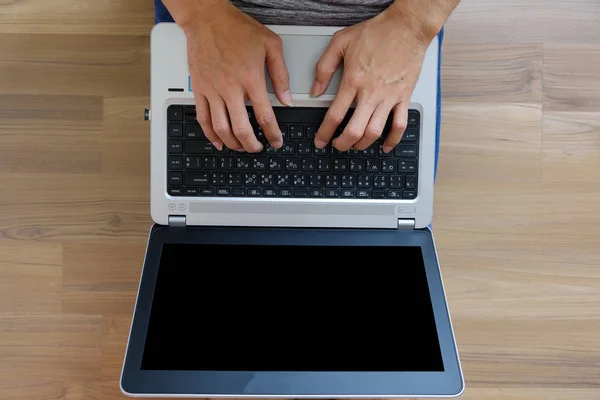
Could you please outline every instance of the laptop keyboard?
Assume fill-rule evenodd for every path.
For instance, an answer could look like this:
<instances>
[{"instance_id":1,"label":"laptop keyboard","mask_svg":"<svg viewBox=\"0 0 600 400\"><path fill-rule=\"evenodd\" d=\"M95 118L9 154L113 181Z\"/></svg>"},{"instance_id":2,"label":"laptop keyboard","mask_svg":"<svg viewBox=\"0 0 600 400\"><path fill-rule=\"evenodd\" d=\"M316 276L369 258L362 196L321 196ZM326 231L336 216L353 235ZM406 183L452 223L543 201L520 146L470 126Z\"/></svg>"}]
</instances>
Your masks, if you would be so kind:
<instances>
[{"instance_id":1,"label":"laptop keyboard","mask_svg":"<svg viewBox=\"0 0 600 400\"><path fill-rule=\"evenodd\" d=\"M283 148L273 149L268 143L250 108L248 112L257 137L266 147L259 153L236 152L225 148L220 152L206 139L196 119L195 106L183 105L170 105L167 110L167 146L168 158L167 167L168 195L175 196L263 197L302 198L406 199L413 199L417 196L420 113L416 110L409 110L408 126L400 144L388 154L384 153L381 147L391 123L390 119L382 137L365 151L338 152L331 144L322 150L314 146L314 138L326 112L324 108L294 108L276 107L275 112L284 140ZM351 115L351 110L334 136L339 136Z\"/></svg>"}]
</instances>

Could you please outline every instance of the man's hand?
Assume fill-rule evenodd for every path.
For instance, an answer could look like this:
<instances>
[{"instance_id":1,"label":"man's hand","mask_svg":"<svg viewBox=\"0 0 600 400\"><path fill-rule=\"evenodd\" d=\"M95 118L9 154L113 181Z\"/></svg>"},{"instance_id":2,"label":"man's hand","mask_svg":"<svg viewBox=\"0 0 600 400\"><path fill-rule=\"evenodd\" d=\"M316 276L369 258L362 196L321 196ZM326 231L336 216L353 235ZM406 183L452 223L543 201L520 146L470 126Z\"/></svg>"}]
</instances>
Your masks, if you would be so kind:
<instances>
[{"instance_id":1,"label":"man's hand","mask_svg":"<svg viewBox=\"0 0 600 400\"><path fill-rule=\"evenodd\" d=\"M366 149L382 135L389 116L393 113L391 130L383 144L383 150L388 153L399 143L406 128L409 103L421 70L426 50L453 8L450 3L458 4L456 0L434 0L401 0L394 3L386 10L374 18L337 32L317 65L316 79L312 89L312 96L319 96L326 90L334 73L343 60L344 71L338 92L315 138L315 145L319 148L325 147L346 115L352 103L356 101L356 108L342 134L332 142L335 148L341 151ZM441 9L442 4L446 6L447 11Z\"/></svg>"},{"instance_id":2,"label":"man's hand","mask_svg":"<svg viewBox=\"0 0 600 400\"><path fill-rule=\"evenodd\" d=\"M198 120L207 138L220 150L224 144L230 149L257 153L263 146L257 139L251 126L245 104L245 100L250 100L257 120L273 148L281 148L283 141L274 112L267 95L265 73L265 62L272 80L276 95L282 104L291 105L292 100L289 90L289 79L279 36L232 5L229 1L219 0L188 1L184 0L166 0L165 4L171 12L175 20L184 29L187 39L187 47L192 89L195 97Z\"/></svg>"}]
</instances>

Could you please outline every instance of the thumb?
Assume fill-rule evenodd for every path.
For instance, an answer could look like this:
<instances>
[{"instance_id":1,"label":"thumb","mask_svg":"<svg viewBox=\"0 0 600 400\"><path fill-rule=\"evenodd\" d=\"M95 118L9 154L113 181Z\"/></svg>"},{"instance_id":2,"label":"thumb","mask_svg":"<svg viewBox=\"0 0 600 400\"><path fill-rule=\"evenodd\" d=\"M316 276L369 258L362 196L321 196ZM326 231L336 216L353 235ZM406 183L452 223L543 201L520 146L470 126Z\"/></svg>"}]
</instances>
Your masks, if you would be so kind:
<instances>
[{"instance_id":1,"label":"thumb","mask_svg":"<svg viewBox=\"0 0 600 400\"><path fill-rule=\"evenodd\" d=\"M337 35L333 37L321 58L317 64L316 69L315 81L313 84L311 91L311 95L314 97L322 95L327 89L334 74L343 60L343 48L342 41L337 39Z\"/></svg>"},{"instance_id":2,"label":"thumb","mask_svg":"<svg viewBox=\"0 0 600 400\"><path fill-rule=\"evenodd\" d=\"M290 92L289 83L289 74L284 59L282 46L279 40L276 44L272 44L267 47L266 60L265 60L268 72L272 82L275 93L281 103L288 106L292 106L293 100Z\"/></svg>"}]
</instances>

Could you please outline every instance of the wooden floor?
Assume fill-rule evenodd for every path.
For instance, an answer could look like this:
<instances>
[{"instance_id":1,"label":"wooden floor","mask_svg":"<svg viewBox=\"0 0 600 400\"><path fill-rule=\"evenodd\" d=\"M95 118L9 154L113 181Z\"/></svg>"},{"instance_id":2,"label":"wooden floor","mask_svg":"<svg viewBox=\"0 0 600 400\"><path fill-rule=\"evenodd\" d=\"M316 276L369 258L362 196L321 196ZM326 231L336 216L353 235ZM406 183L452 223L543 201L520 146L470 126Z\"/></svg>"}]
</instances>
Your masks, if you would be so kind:
<instances>
[{"instance_id":1,"label":"wooden floor","mask_svg":"<svg viewBox=\"0 0 600 400\"><path fill-rule=\"evenodd\" d=\"M436 195L434 224L446 287L467 382L464 399L491 400L596 400L600 398L600 6L598 0L550 1L546 0L465 0L447 24L443 73L444 93L442 147ZM149 126L141 117L149 101L149 32L153 24L151 0L24 0L0 2L0 398L4 400L53 399L121 399L118 379L149 227Z\"/></svg>"}]
</instances>

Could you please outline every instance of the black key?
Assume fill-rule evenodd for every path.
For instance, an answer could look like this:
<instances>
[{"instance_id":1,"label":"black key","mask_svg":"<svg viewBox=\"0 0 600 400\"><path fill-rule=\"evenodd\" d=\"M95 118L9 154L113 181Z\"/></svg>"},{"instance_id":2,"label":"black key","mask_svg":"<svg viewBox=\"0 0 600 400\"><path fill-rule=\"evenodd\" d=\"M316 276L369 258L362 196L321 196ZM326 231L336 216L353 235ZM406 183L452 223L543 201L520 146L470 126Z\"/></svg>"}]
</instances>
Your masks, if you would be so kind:
<instances>
[{"instance_id":1,"label":"black key","mask_svg":"<svg viewBox=\"0 0 600 400\"><path fill-rule=\"evenodd\" d=\"M232 188L231 191L231 195L233 196L242 197L246 196L246 189L244 188Z\"/></svg>"},{"instance_id":2,"label":"black key","mask_svg":"<svg viewBox=\"0 0 600 400\"><path fill-rule=\"evenodd\" d=\"M278 156L279 157L269 157L269 170L272 171L279 171L283 170L283 158Z\"/></svg>"},{"instance_id":3,"label":"black key","mask_svg":"<svg viewBox=\"0 0 600 400\"><path fill-rule=\"evenodd\" d=\"M251 162L251 158L247 156L238 156L236 160L236 168L237 170L248 171L251 169L250 162Z\"/></svg>"},{"instance_id":4,"label":"black key","mask_svg":"<svg viewBox=\"0 0 600 400\"><path fill-rule=\"evenodd\" d=\"M180 106L172 105L168 107L167 112L167 117L169 121L183 121L183 108Z\"/></svg>"},{"instance_id":5,"label":"black key","mask_svg":"<svg viewBox=\"0 0 600 400\"><path fill-rule=\"evenodd\" d=\"M294 140L303 139L304 135L304 126L302 125L291 125L289 129L289 138Z\"/></svg>"},{"instance_id":6,"label":"black key","mask_svg":"<svg viewBox=\"0 0 600 400\"><path fill-rule=\"evenodd\" d=\"M296 157L289 157L285 159L285 170L288 171L299 171L300 165L300 159Z\"/></svg>"},{"instance_id":7,"label":"black key","mask_svg":"<svg viewBox=\"0 0 600 400\"><path fill-rule=\"evenodd\" d=\"M260 174L260 185L264 187L271 187L275 185L275 174L270 172L264 172Z\"/></svg>"},{"instance_id":8,"label":"black key","mask_svg":"<svg viewBox=\"0 0 600 400\"><path fill-rule=\"evenodd\" d=\"M385 198L385 191L383 190L372 190L371 193L371 197L374 198L380 199L381 198Z\"/></svg>"},{"instance_id":9,"label":"black key","mask_svg":"<svg viewBox=\"0 0 600 400\"><path fill-rule=\"evenodd\" d=\"M212 185L215 186L224 186L228 183L228 178L227 173L221 172L215 172L213 173L212 174Z\"/></svg>"},{"instance_id":10,"label":"black key","mask_svg":"<svg viewBox=\"0 0 600 400\"><path fill-rule=\"evenodd\" d=\"M220 169L225 170L231 170L235 169L235 158L232 156L222 156L220 160Z\"/></svg>"},{"instance_id":11,"label":"black key","mask_svg":"<svg viewBox=\"0 0 600 400\"><path fill-rule=\"evenodd\" d=\"M183 151L183 147L182 140L169 139L168 144L168 152L174 154L181 154Z\"/></svg>"},{"instance_id":12,"label":"black key","mask_svg":"<svg viewBox=\"0 0 600 400\"><path fill-rule=\"evenodd\" d=\"M306 189L295 189L294 192L294 196L297 197L307 197L308 195L308 190Z\"/></svg>"},{"instance_id":13,"label":"black key","mask_svg":"<svg viewBox=\"0 0 600 400\"><path fill-rule=\"evenodd\" d=\"M408 127L415 127L419 125L420 121L420 113L417 111L409 111L408 118Z\"/></svg>"},{"instance_id":14,"label":"black key","mask_svg":"<svg viewBox=\"0 0 600 400\"><path fill-rule=\"evenodd\" d=\"M187 114L186 112L185 118L186 122L198 123L197 122L197 116L195 112L192 114Z\"/></svg>"},{"instance_id":15,"label":"black key","mask_svg":"<svg viewBox=\"0 0 600 400\"><path fill-rule=\"evenodd\" d=\"M398 199L402 198L402 191L398 190L387 190L386 192L386 196L387 198Z\"/></svg>"},{"instance_id":16,"label":"black key","mask_svg":"<svg viewBox=\"0 0 600 400\"><path fill-rule=\"evenodd\" d=\"M222 155L223 154L230 154L232 151L226 147L224 145L221 150L216 149L216 154Z\"/></svg>"},{"instance_id":17,"label":"black key","mask_svg":"<svg viewBox=\"0 0 600 400\"><path fill-rule=\"evenodd\" d=\"M169 187L168 190L168 194L172 196L181 196L183 193L183 188L179 187Z\"/></svg>"},{"instance_id":18,"label":"black key","mask_svg":"<svg viewBox=\"0 0 600 400\"><path fill-rule=\"evenodd\" d=\"M393 159L389 158L391 159L383 159L381 162L381 168L382 172L387 173L392 173L396 172L397 168L397 159Z\"/></svg>"},{"instance_id":19,"label":"black key","mask_svg":"<svg viewBox=\"0 0 600 400\"><path fill-rule=\"evenodd\" d=\"M301 163L302 171L307 172L312 172L316 171L316 167L317 163L316 164L316 159L312 158L303 158Z\"/></svg>"},{"instance_id":20,"label":"black key","mask_svg":"<svg viewBox=\"0 0 600 400\"><path fill-rule=\"evenodd\" d=\"M313 143L311 142L298 142L297 145L297 154L301 156L307 156L311 155L313 147Z\"/></svg>"},{"instance_id":21,"label":"black key","mask_svg":"<svg viewBox=\"0 0 600 400\"><path fill-rule=\"evenodd\" d=\"M228 186L242 186L243 184L243 174L240 172L236 172L232 173L229 173L228 178L229 176L228 182Z\"/></svg>"},{"instance_id":22,"label":"black key","mask_svg":"<svg viewBox=\"0 0 600 400\"><path fill-rule=\"evenodd\" d=\"M340 176L337 174L326 174L325 177L325 187L328 188L338 188L340 185Z\"/></svg>"},{"instance_id":23,"label":"black key","mask_svg":"<svg viewBox=\"0 0 600 400\"><path fill-rule=\"evenodd\" d=\"M349 160L347 159L335 158L333 164L333 171L336 172L347 172L349 168Z\"/></svg>"},{"instance_id":24,"label":"black key","mask_svg":"<svg viewBox=\"0 0 600 400\"><path fill-rule=\"evenodd\" d=\"M315 139L316 135L318 131L319 126L317 125L307 125L305 131L305 138L311 140Z\"/></svg>"},{"instance_id":25,"label":"black key","mask_svg":"<svg viewBox=\"0 0 600 400\"><path fill-rule=\"evenodd\" d=\"M355 197L355 190L353 189L343 189L341 192L341 197L346 198L351 198Z\"/></svg>"},{"instance_id":26,"label":"black key","mask_svg":"<svg viewBox=\"0 0 600 400\"><path fill-rule=\"evenodd\" d=\"M398 171L401 172L416 172L416 161L399 160L399 166Z\"/></svg>"},{"instance_id":27,"label":"black key","mask_svg":"<svg viewBox=\"0 0 600 400\"><path fill-rule=\"evenodd\" d=\"M406 175L405 180L405 188L408 189L416 189L417 179L416 175Z\"/></svg>"},{"instance_id":28,"label":"black key","mask_svg":"<svg viewBox=\"0 0 600 400\"><path fill-rule=\"evenodd\" d=\"M364 161L366 160L360 159L350 159L349 162L349 171L354 172L363 172L364 170Z\"/></svg>"},{"instance_id":29,"label":"black key","mask_svg":"<svg viewBox=\"0 0 600 400\"><path fill-rule=\"evenodd\" d=\"M171 155L170 157L169 155L169 169L174 170L181 170L183 166L182 163L182 157L180 156L175 156Z\"/></svg>"},{"instance_id":30,"label":"black key","mask_svg":"<svg viewBox=\"0 0 600 400\"><path fill-rule=\"evenodd\" d=\"M319 158L317 164L317 168L319 172L331 172L333 168L333 160L329 158Z\"/></svg>"},{"instance_id":31,"label":"black key","mask_svg":"<svg viewBox=\"0 0 600 400\"><path fill-rule=\"evenodd\" d=\"M252 188L247 190L247 195L251 197L258 197L262 196L262 190L260 189L256 189Z\"/></svg>"},{"instance_id":32,"label":"black key","mask_svg":"<svg viewBox=\"0 0 600 400\"><path fill-rule=\"evenodd\" d=\"M171 138L181 138L183 135L183 124L175 123L169 123L168 126L168 136Z\"/></svg>"},{"instance_id":33,"label":"black key","mask_svg":"<svg viewBox=\"0 0 600 400\"><path fill-rule=\"evenodd\" d=\"M326 147L319 149L315 147L313 150L313 155L317 156L321 156L329 154L328 153L328 148Z\"/></svg>"},{"instance_id":34,"label":"black key","mask_svg":"<svg viewBox=\"0 0 600 400\"><path fill-rule=\"evenodd\" d=\"M406 199L414 199L416 196L416 192L414 191L405 191L407 190L403 191L403 198Z\"/></svg>"},{"instance_id":35,"label":"black key","mask_svg":"<svg viewBox=\"0 0 600 400\"><path fill-rule=\"evenodd\" d=\"M259 181L259 177L257 173L245 173L244 176L244 185L248 187L251 187L258 186ZM249 192L248 195L250 195Z\"/></svg>"},{"instance_id":36,"label":"black key","mask_svg":"<svg viewBox=\"0 0 600 400\"><path fill-rule=\"evenodd\" d=\"M263 189L263 196L272 197L278 196L277 195L277 191L276 189L266 188L268 189Z\"/></svg>"},{"instance_id":37,"label":"black key","mask_svg":"<svg viewBox=\"0 0 600 400\"><path fill-rule=\"evenodd\" d=\"M370 191L368 190L363 190L361 189L356 191L356 197L359 198L369 198L370 196Z\"/></svg>"},{"instance_id":38,"label":"black key","mask_svg":"<svg viewBox=\"0 0 600 400\"><path fill-rule=\"evenodd\" d=\"M279 189L278 194L282 197L292 197L293 195L293 191L290 189Z\"/></svg>"},{"instance_id":39,"label":"black key","mask_svg":"<svg viewBox=\"0 0 600 400\"><path fill-rule=\"evenodd\" d=\"M185 107L185 114L188 115L196 115L196 106L194 105L188 105L186 106Z\"/></svg>"},{"instance_id":40,"label":"black key","mask_svg":"<svg viewBox=\"0 0 600 400\"><path fill-rule=\"evenodd\" d=\"M186 156L185 159L185 165L186 169L193 170L198 170L202 169L203 165L203 160L202 156Z\"/></svg>"},{"instance_id":41,"label":"black key","mask_svg":"<svg viewBox=\"0 0 600 400\"><path fill-rule=\"evenodd\" d=\"M278 173L276 176L276 182L278 187L289 187L291 184L291 175L288 173Z\"/></svg>"},{"instance_id":42,"label":"black key","mask_svg":"<svg viewBox=\"0 0 600 400\"><path fill-rule=\"evenodd\" d=\"M329 198L335 198L339 197L339 190L337 189L327 189L325 192L325 196Z\"/></svg>"},{"instance_id":43,"label":"black key","mask_svg":"<svg viewBox=\"0 0 600 400\"><path fill-rule=\"evenodd\" d=\"M265 148L265 154L270 155L275 155L280 153L281 151L280 147L279 149L274 148L269 144L267 144Z\"/></svg>"},{"instance_id":44,"label":"black key","mask_svg":"<svg viewBox=\"0 0 600 400\"><path fill-rule=\"evenodd\" d=\"M212 154L216 151L214 147L208 140L191 139L187 139L185 143L186 149L186 154Z\"/></svg>"},{"instance_id":45,"label":"black key","mask_svg":"<svg viewBox=\"0 0 600 400\"><path fill-rule=\"evenodd\" d=\"M324 195L324 190L322 189L311 189L309 194L311 198L312 197L316 197L315 198L319 197L323 197Z\"/></svg>"},{"instance_id":46,"label":"black key","mask_svg":"<svg viewBox=\"0 0 600 400\"><path fill-rule=\"evenodd\" d=\"M342 188L354 188L356 184L356 175L352 174L343 174L342 177L341 184Z\"/></svg>"},{"instance_id":47,"label":"black key","mask_svg":"<svg viewBox=\"0 0 600 400\"><path fill-rule=\"evenodd\" d=\"M336 148L332 146L330 149L330 154L334 156L345 156L349 154L346 152L342 152L337 149Z\"/></svg>"},{"instance_id":48,"label":"black key","mask_svg":"<svg viewBox=\"0 0 600 400\"><path fill-rule=\"evenodd\" d=\"M285 142L281 149L281 153L285 155L295 155L296 153L296 142L287 142L286 144Z\"/></svg>"},{"instance_id":49,"label":"black key","mask_svg":"<svg viewBox=\"0 0 600 400\"><path fill-rule=\"evenodd\" d=\"M383 149L383 145L381 143L378 147L378 155L381 157L391 157L393 153L390 151L386 153Z\"/></svg>"},{"instance_id":50,"label":"black key","mask_svg":"<svg viewBox=\"0 0 600 400\"><path fill-rule=\"evenodd\" d=\"M210 176L208 172L185 172L185 182L186 186L208 186L210 182L209 181Z\"/></svg>"},{"instance_id":51,"label":"black key","mask_svg":"<svg viewBox=\"0 0 600 400\"><path fill-rule=\"evenodd\" d=\"M214 189L212 188L201 188L200 191L200 195L203 196L214 196Z\"/></svg>"},{"instance_id":52,"label":"black key","mask_svg":"<svg viewBox=\"0 0 600 400\"><path fill-rule=\"evenodd\" d=\"M229 188L218 188L216 191L217 196L230 196L231 193Z\"/></svg>"},{"instance_id":53,"label":"black key","mask_svg":"<svg viewBox=\"0 0 600 400\"><path fill-rule=\"evenodd\" d=\"M183 173L181 172L169 172L168 175L168 184L171 185L175 186L182 185L183 183Z\"/></svg>"},{"instance_id":54,"label":"black key","mask_svg":"<svg viewBox=\"0 0 600 400\"><path fill-rule=\"evenodd\" d=\"M375 143L370 146L370 147L366 149L362 152L364 156L371 157L376 156L378 153L378 145L379 144Z\"/></svg>"},{"instance_id":55,"label":"black key","mask_svg":"<svg viewBox=\"0 0 600 400\"><path fill-rule=\"evenodd\" d=\"M256 171L265 171L267 168L267 158L263 156L257 156L253 158L252 163L252 169Z\"/></svg>"},{"instance_id":56,"label":"black key","mask_svg":"<svg viewBox=\"0 0 600 400\"><path fill-rule=\"evenodd\" d=\"M365 168L366 172L379 172L380 166L380 160L378 159L367 159L366 162Z\"/></svg>"},{"instance_id":57,"label":"black key","mask_svg":"<svg viewBox=\"0 0 600 400\"><path fill-rule=\"evenodd\" d=\"M203 168L206 170L217 170L219 167L219 158L216 156L205 156L204 159Z\"/></svg>"},{"instance_id":58,"label":"black key","mask_svg":"<svg viewBox=\"0 0 600 400\"><path fill-rule=\"evenodd\" d=\"M288 136L288 126L286 125L279 125L280 131L283 139L285 140Z\"/></svg>"},{"instance_id":59,"label":"black key","mask_svg":"<svg viewBox=\"0 0 600 400\"><path fill-rule=\"evenodd\" d=\"M409 128L404 133L401 141L402 143L407 142L415 142L418 140L419 134L419 129Z\"/></svg>"},{"instance_id":60,"label":"black key","mask_svg":"<svg viewBox=\"0 0 600 400\"><path fill-rule=\"evenodd\" d=\"M204 133L199 124L192 124L188 123L185 127L185 133L187 138L203 138L205 137Z\"/></svg>"},{"instance_id":61,"label":"black key","mask_svg":"<svg viewBox=\"0 0 600 400\"><path fill-rule=\"evenodd\" d=\"M401 189L403 188L404 176L402 175L391 175L390 178L389 187L392 189Z\"/></svg>"},{"instance_id":62,"label":"black key","mask_svg":"<svg viewBox=\"0 0 600 400\"><path fill-rule=\"evenodd\" d=\"M404 144L400 144L395 147L394 153L396 157L416 157L417 155L417 147L416 145Z\"/></svg>"},{"instance_id":63,"label":"black key","mask_svg":"<svg viewBox=\"0 0 600 400\"><path fill-rule=\"evenodd\" d=\"M372 180L370 175L358 175L357 182L357 187L360 188L370 188L372 185Z\"/></svg>"},{"instance_id":64,"label":"black key","mask_svg":"<svg viewBox=\"0 0 600 400\"><path fill-rule=\"evenodd\" d=\"M311 188L315 188L322 187L323 185L323 176L319 174L310 174L309 181L309 185Z\"/></svg>"},{"instance_id":65,"label":"black key","mask_svg":"<svg viewBox=\"0 0 600 400\"><path fill-rule=\"evenodd\" d=\"M377 175L373 177L373 187L376 188L386 188L387 186L387 178L389 178L385 175Z\"/></svg>"},{"instance_id":66,"label":"black key","mask_svg":"<svg viewBox=\"0 0 600 400\"><path fill-rule=\"evenodd\" d=\"M306 174L300 173L294 173L292 177L292 185L295 187L306 187Z\"/></svg>"},{"instance_id":67,"label":"black key","mask_svg":"<svg viewBox=\"0 0 600 400\"><path fill-rule=\"evenodd\" d=\"M195 196L199 195L199 188L195 187L187 187L185 190L185 195L188 196Z\"/></svg>"}]
</instances>

